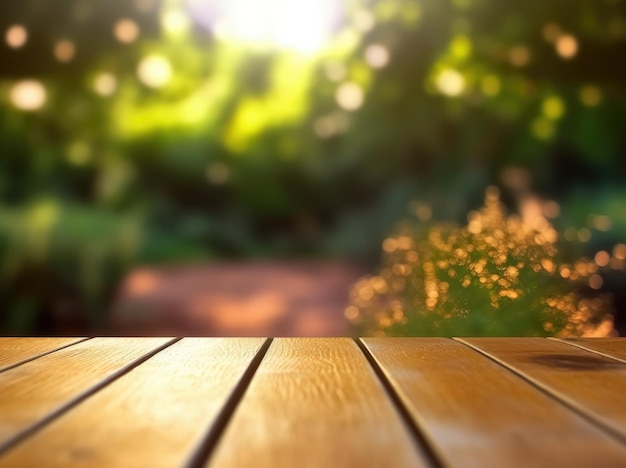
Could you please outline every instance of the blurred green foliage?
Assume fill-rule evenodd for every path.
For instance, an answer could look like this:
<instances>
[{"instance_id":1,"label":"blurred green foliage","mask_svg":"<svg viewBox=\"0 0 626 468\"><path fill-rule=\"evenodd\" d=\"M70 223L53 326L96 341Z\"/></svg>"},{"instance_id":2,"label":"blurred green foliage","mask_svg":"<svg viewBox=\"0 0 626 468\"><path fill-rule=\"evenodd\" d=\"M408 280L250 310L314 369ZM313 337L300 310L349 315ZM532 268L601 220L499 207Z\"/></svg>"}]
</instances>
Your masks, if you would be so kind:
<instances>
[{"instance_id":1,"label":"blurred green foliage","mask_svg":"<svg viewBox=\"0 0 626 468\"><path fill-rule=\"evenodd\" d=\"M184 1L27 0L3 3L0 85L0 293L3 306L0 329L11 334L47 330L49 317L69 317L98 325L120 275L134 264L264 255L341 255L376 262L380 243L397 220L407 215L410 200L421 199L442 220L458 221L479 204L486 185L503 185L509 206L519 205L529 193L557 201L561 217L553 221L560 230L588 228L593 235L579 255L609 248L626 237L623 205L626 62L626 6L620 0L572 0L565 9L561 4L489 0L352 0L342 4L331 36L321 49L304 53L221 38L218 26L202 21ZM611 226L593 225L597 216L609 216ZM506 177L508 168L519 168L518 176Z\"/></svg>"}]
</instances>

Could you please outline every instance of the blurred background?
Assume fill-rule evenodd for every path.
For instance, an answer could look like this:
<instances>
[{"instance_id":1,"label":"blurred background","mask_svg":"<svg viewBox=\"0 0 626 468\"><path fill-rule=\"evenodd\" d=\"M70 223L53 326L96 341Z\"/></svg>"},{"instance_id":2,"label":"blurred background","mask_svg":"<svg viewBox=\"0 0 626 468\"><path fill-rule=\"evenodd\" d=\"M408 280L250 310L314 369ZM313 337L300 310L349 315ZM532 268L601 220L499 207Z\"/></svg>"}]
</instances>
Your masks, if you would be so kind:
<instances>
[{"instance_id":1,"label":"blurred background","mask_svg":"<svg viewBox=\"0 0 626 468\"><path fill-rule=\"evenodd\" d=\"M620 0L572 0L568 3L480 0L66 0L0 0L0 331L3 335L108 334L269 335L428 334L600 336L626 331L626 5Z\"/></svg>"}]
</instances>

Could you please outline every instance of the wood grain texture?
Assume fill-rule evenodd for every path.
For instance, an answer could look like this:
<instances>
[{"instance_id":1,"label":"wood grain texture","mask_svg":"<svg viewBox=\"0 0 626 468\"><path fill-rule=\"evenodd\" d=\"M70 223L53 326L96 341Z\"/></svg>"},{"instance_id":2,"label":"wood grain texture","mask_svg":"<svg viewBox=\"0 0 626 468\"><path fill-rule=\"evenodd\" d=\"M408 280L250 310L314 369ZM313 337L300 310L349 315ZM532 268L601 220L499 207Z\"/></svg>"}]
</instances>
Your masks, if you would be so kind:
<instances>
[{"instance_id":1,"label":"wood grain texture","mask_svg":"<svg viewBox=\"0 0 626 468\"><path fill-rule=\"evenodd\" d=\"M0 338L0 372L24 362L38 357L75 343L85 340L85 338Z\"/></svg>"},{"instance_id":2,"label":"wood grain texture","mask_svg":"<svg viewBox=\"0 0 626 468\"><path fill-rule=\"evenodd\" d=\"M274 340L209 461L210 466L221 467L359 467L418 467L426 464L415 441L388 397L375 373L354 341L346 338L293 338L279 338Z\"/></svg>"},{"instance_id":3,"label":"wood grain texture","mask_svg":"<svg viewBox=\"0 0 626 468\"><path fill-rule=\"evenodd\" d=\"M0 465L13 466L44 466L49 467L78 466L101 467L117 466L124 467L167 467L182 466L200 443L251 362L265 341L261 338L224 339L216 338L187 338L170 346L103 389L7 453L0 461Z\"/></svg>"},{"instance_id":4,"label":"wood grain texture","mask_svg":"<svg viewBox=\"0 0 626 468\"><path fill-rule=\"evenodd\" d=\"M445 338L364 338L362 340L377 362L440 459L448 466L476 467L611 466L626 465L626 448L594 426L511 372L466 346ZM607 463L598 466L598 459Z\"/></svg>"},{"instance_id":5,"label":"wood grain texture","mask_svg":"<svg viewBox=\"0 0 626 468\"><path fill-rule=\"evenodd\" d=\"M103 382L152 351L170 342L171 338L130 339L126 338L95 338L44 356L9 370L0 374L0 450L11 444L40 421L53 416Z\"/></svg>"},{"instance_id":6,"label":"wood grain texture","mask_svg":"<svg viewBox=\"0 0 626 468\"><path fill-rule=\"evenodd\" d=\"M565 343L608 356L621 361L626 362L626 338L578 338L576 339L558 340Z\"/></svg>"},{"instance_id":7,"label":"wood grain texture","mask_svg":"<svg viewBox=\"0 0 626 468\"><path fill-rule=\"evenodd\" d=\"M557 341L538 338L473 338L461 340L486 353L493 358L515 371L564 402L598 423L617 437L626 442L626 364L604 356L586 351Z\"/></svg>"}]
</instances>

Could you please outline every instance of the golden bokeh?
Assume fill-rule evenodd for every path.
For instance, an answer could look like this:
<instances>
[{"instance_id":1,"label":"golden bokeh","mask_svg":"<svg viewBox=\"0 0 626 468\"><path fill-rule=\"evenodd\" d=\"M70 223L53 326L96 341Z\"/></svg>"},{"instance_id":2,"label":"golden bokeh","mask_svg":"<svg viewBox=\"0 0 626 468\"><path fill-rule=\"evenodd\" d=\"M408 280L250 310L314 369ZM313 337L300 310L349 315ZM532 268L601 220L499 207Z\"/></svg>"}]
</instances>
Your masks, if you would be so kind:
<instances>
[{"instance_id":1,"label":"golden bokeh","mask_svg":"<svg viewBox=\"0 0 626 468\"><path fill-rule=\"evenodd\" d=\"M28 32L26 28L19 24L11 26L6 32L5 37L6 42L8 46L14 49L18 49L24 46L28 39Z\"/></svg>"},{"instance_id":2,"label":"golden bokeh","mask_svg":"<svg viewBox=\"0 0 626 468\"><path fill-rule=\"evenodd\" d=\"M626 257L626 244L615 245L613 257L606 251L599 251L592 260L582 258L571 264L562 260L558 250L559 234L543 215L527 220L514 215L507 215L500 201L498 188L490 187L486 190L485 208L468 213L468 225L461 228L452 225L434 224L427 230L420 221L414 225L404 224L398 232L383 241L384 265L377 275L363 278L356 284L351 294L351 305L346 315L361 333L380 335L447 335L488 334L546 336L603 336L613 333L610 299L600 293L590 298L579 292L584 286L599 291L603 285L602 268L607 268ZM588 231L581 230L585 240Z\"/></svg>"},{"instance_id":3,"label":"golden bokeh","mask_svg":"<svg viewBox=\"0 0 626 468\"><path fill-rule=\"evenodd\" d=\"M572 59L578 52L578 47L579 49L577 38L570 34L564 34L559 37L556 41L555 47L558 55L567 60Z\"/></svg>"}]
</instances>

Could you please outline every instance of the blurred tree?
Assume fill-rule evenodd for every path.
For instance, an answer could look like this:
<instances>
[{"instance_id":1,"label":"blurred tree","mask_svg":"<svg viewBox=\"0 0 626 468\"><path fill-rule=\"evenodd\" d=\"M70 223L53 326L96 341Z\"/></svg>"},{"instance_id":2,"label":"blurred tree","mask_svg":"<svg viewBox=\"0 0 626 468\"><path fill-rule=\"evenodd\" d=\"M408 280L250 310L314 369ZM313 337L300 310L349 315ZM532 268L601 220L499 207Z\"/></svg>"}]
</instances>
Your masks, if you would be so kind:
<instances>
[{"instance_id":1,"label":"blurred tree","mask_svg":"<svg viewBox=\"0 0 626 468\"><path fill-rule=\"evenodd\" d=\"M565 232L583 229L587 255L625 241L626 227L619 219L624 200L625 65L621 60L626 43L626 6L619 0L572 0L565 9L559 4L478 0L367 0L303 2L278 10L275 2L231 2L212 0L67 0L62 2L2 0L0 67L0 212L23 219L38 203L49 203L88 226L106 218L112 232L121 232L130 218L143 234L123 264L252 255L347 255L376 262L379 244L395 221L407 215L409 201L420 198L439 219L459 221L478 204L485 186L496 183L506 188L512 204L523 210L532 194L539 194L556 217L555 226ZM15 278L30 277L8 260L19 235L0 229L0 262L4 268L7 311L11 312ZM43 261L43 277L63 278L82 298L84 286L53 253ZM38 293L33 279L32 307L49 310L49 292ZM72 237L69 224L67 236L76 240L75 257L92 248L90 235ZM270 23L274 42L251 40ZM606 215L613 221L609 230L591 221ZM119 273L101 274L102 285L114 284ZM254 23L242 21L260 8Z\"/></svg>"}]
</instances>

